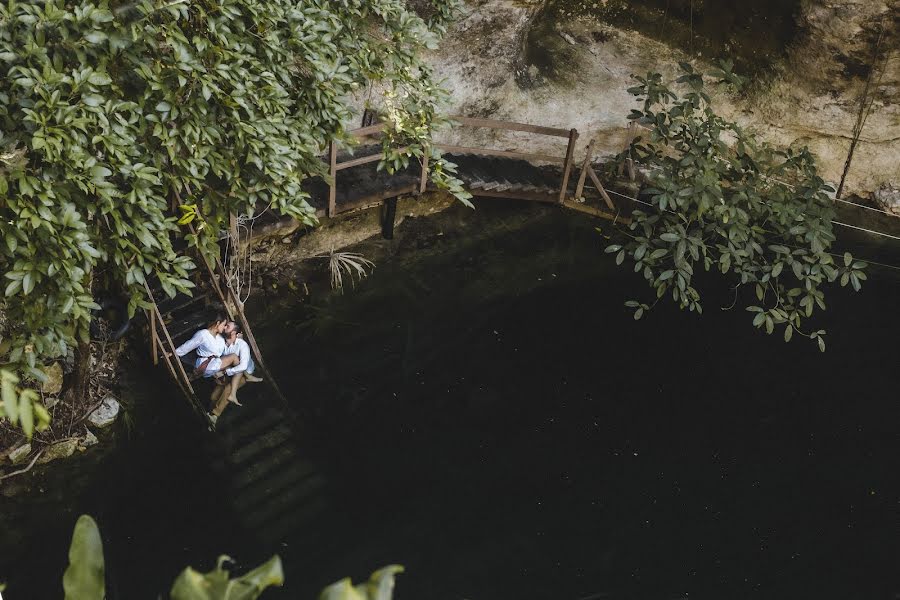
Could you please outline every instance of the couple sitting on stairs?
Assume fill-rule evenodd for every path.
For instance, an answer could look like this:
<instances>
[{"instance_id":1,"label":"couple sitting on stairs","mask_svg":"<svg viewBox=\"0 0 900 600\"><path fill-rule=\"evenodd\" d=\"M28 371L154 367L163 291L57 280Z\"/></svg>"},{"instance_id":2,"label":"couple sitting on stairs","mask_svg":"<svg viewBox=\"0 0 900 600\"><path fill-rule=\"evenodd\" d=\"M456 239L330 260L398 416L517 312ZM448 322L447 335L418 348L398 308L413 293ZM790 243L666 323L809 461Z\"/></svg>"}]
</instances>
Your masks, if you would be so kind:
<instances>
[{"instance_id":1,"label":"couple sitting on stairs","mask_svg":"<svg viewBox=\"0 0 900 600\"><path fill-rule=\"evenodd\" d=\"M241 406L237 399L237 390L247 382L258 382L263 380L253 375L255 368L248 343L244 339L238 324L218 314L207 328L198 330L190 339L175 350L176 356L181 357L192 351L196 351L195 372L206 378L215 378L217 385L211 396L211 408L208 415L213 427L229 402Z\"/></svg>"}]
</instances>

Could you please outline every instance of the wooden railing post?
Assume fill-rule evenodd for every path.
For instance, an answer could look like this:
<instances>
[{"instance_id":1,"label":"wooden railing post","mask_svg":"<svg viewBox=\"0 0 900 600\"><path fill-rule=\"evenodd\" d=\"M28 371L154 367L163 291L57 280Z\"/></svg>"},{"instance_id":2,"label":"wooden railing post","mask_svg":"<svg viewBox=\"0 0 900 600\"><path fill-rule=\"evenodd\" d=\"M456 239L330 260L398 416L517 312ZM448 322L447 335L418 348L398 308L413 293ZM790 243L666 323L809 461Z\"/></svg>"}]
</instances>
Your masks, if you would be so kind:
<instances>
[{"instance_id":1,"label":"wooden railing post","mask_svg":"<svg viewBox=\"0 0 900 600\"><path fill-rule=\"evenodd\" d=\"M565 200L572 163L575 145L579 135L576 129L571 129L570 132L565 161L561 187L559 197L559 202L561 203Z\"/></svg>"},{"instance_id":2,"label":"wooden railing post","mask_svg":"<svg viewBox=\"0 0 900 600\"><path fill-rule=\"evenodd\" d=\"M590 166L594 150L595 140L592 139L589 144L586 150L586 154L576 186L575 197L577 199L582 197L584 185L587 174L587 170Z\"/></svg>"},{"instance_id":3,"label":"wooden railing post","mask_svg":"<svg viewBox=\"0 0 900 600\"><path fill-rule=\"evenodd\" d=\"M333 217L336 215L336 197L337 157L337 145L333 140L330 144L330 148L329 152L330 156L330 175L331 179L329 183L329 198L326 216Z\"/></svg>"},{"instance_id":4,"label":"wooden railing post","mask_svg":"<svg viewBox=\"0 0 900 600\"><path fill-rule=\"evenodd\" d=\"M429 157L430 149L426 148L423 155L420 179L418 191L418 195L424 193L427 185L427 181L429 161Z\"/></svg>"},{"instance_id":5,"label":"wooden railing post","mask_svg":"<svg viewBox=\"0 0 900 600\"><path fill-rule=\"evenodd\" d=\"M598 177L590 165L587 166L587 171L591 178L594 184L598 189L606 204L609 209L612 210L617 211L617 208L604 188Z\"/></svg>"},{"instance_id":6,"label":"wooden railing post","mask_svg":"<svg viewBox=\"0 0 900 600\"><path fill-rule=\"evenodd\" d=\"M150 321L151 345L152 358L154 366L158 365L158 347L159 345L157 333L157 324L155 318L151 318Z\"/></svg>"}]
</instances>

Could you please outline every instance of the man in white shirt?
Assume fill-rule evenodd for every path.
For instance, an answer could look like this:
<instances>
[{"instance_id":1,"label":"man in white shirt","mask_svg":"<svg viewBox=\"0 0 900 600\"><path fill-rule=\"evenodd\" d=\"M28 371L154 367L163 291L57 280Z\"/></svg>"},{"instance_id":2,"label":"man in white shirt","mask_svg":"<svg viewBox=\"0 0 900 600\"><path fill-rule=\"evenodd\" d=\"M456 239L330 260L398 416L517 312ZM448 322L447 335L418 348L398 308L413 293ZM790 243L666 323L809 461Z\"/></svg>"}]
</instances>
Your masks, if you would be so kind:
<instances>
[{"instance_id":1,"label":"man in white shirt","mask_svg":"<svg viewBox=\"0 0 900 600\"><path fill-rule=\"evenodd\" d=\"M218 386L213 392L212 399L215 406L212 413L216 418L223 412L229 401L239 406L241 405L236 396L237 390L247 382L259 382L263 380L253 375L255 367L249 345L243 338L239 324L230 322L226 332L226 346L222 357L236 357L237 361L234 365L224 370L224 375L232 379L223 386ZM229 362L236 360L232 358Z\"/></svg>"}]
</instances>

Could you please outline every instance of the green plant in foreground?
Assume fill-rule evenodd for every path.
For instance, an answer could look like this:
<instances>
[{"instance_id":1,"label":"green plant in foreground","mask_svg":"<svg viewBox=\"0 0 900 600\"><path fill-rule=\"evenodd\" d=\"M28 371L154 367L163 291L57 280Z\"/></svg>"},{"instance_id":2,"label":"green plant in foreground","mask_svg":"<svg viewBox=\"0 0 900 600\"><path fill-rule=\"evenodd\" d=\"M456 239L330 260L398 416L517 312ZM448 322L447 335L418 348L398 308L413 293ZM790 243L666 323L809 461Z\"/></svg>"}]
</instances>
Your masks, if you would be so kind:
<instances>
[{"instance_id":1,"label":"green plant in foreground","mask_svg":"<svg viewBox=\"0 0 900 600\"><path fill-rule=\"evenodd\" d=\"M283 585L284 577L280 558L276 555L264 564L237 578L232 578L224 566L230 559L226 556L220 556L215 569L205 574L188 567L174 581L169 596L171 600L255 600L269 587ZM76 523L69 551L69 564L63 576L64 600L103 600L105 596L105 568L102 542L96 522L89 515L82 515ZM319 596L319 600L392 600L396 574L403 573L403 566L391 565L373 573L368 582L354 586L348 578L328 586Z\"/></svg>"},{"instance_id":2,"label":"green plant in foreground","mask_svg":"<svg viewBox=\"0 0 900 600\"><path fill-rule=\"evenodd\" d=\"M746 307L753 315L753 325L769 334L781 326L785 342L797 334L816 340L821 351L825 351L824 330L804 331L805 322L817 310L826 310L823 285L837 281L859 291L866 266L847 253L837 262L829 251L835 238L831 225L835 214L830 188L817 173L815 162L808 149L776 149L758 141L739 126L717 115L705 90L704 76L686 63L680 63L684 74L676 81L689 89L681 97L669 88L657 72L635 78L639 83L628 91L644 103L641 110L633 110L629 118L647 127L650 132L634 140L628 152L647 171L648 187L641 191L654 210L635 210L627 243L609 245L605 252L615 254L617 265L629 259L657 295L654 302L627 301L637 320L667 294L683 309L702 313L701 294L693 285L697 269L717 270L734 285L736 297L742 285L753 289L757 302ZM731 72L731 64L725 63L713 75L718 83L738 87L743 80Z\"/></svg>"}]
</instances>

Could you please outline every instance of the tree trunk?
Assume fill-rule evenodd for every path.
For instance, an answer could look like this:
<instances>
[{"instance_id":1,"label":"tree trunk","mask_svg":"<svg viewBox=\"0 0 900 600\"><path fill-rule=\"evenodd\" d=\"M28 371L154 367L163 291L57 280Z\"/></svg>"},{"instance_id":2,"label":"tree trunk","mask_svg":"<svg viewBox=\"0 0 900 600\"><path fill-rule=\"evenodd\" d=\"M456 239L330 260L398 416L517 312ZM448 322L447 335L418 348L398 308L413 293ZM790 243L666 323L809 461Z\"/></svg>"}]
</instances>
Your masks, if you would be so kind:
<instances>
[{"instance_id":1,"label":"tree trunk","mask_svg":"<svg viewBox=\"0 0 900 600\"><path fill-rule=\"evenodd\" d=\"M72 374L72 384L70 388L70 397L73 402L77 404L83 402L87 397L89 391L90 379L91 355L91 347L89 342L79 341L74 353L74 368Z\"/></svg>"}]
</instances>

